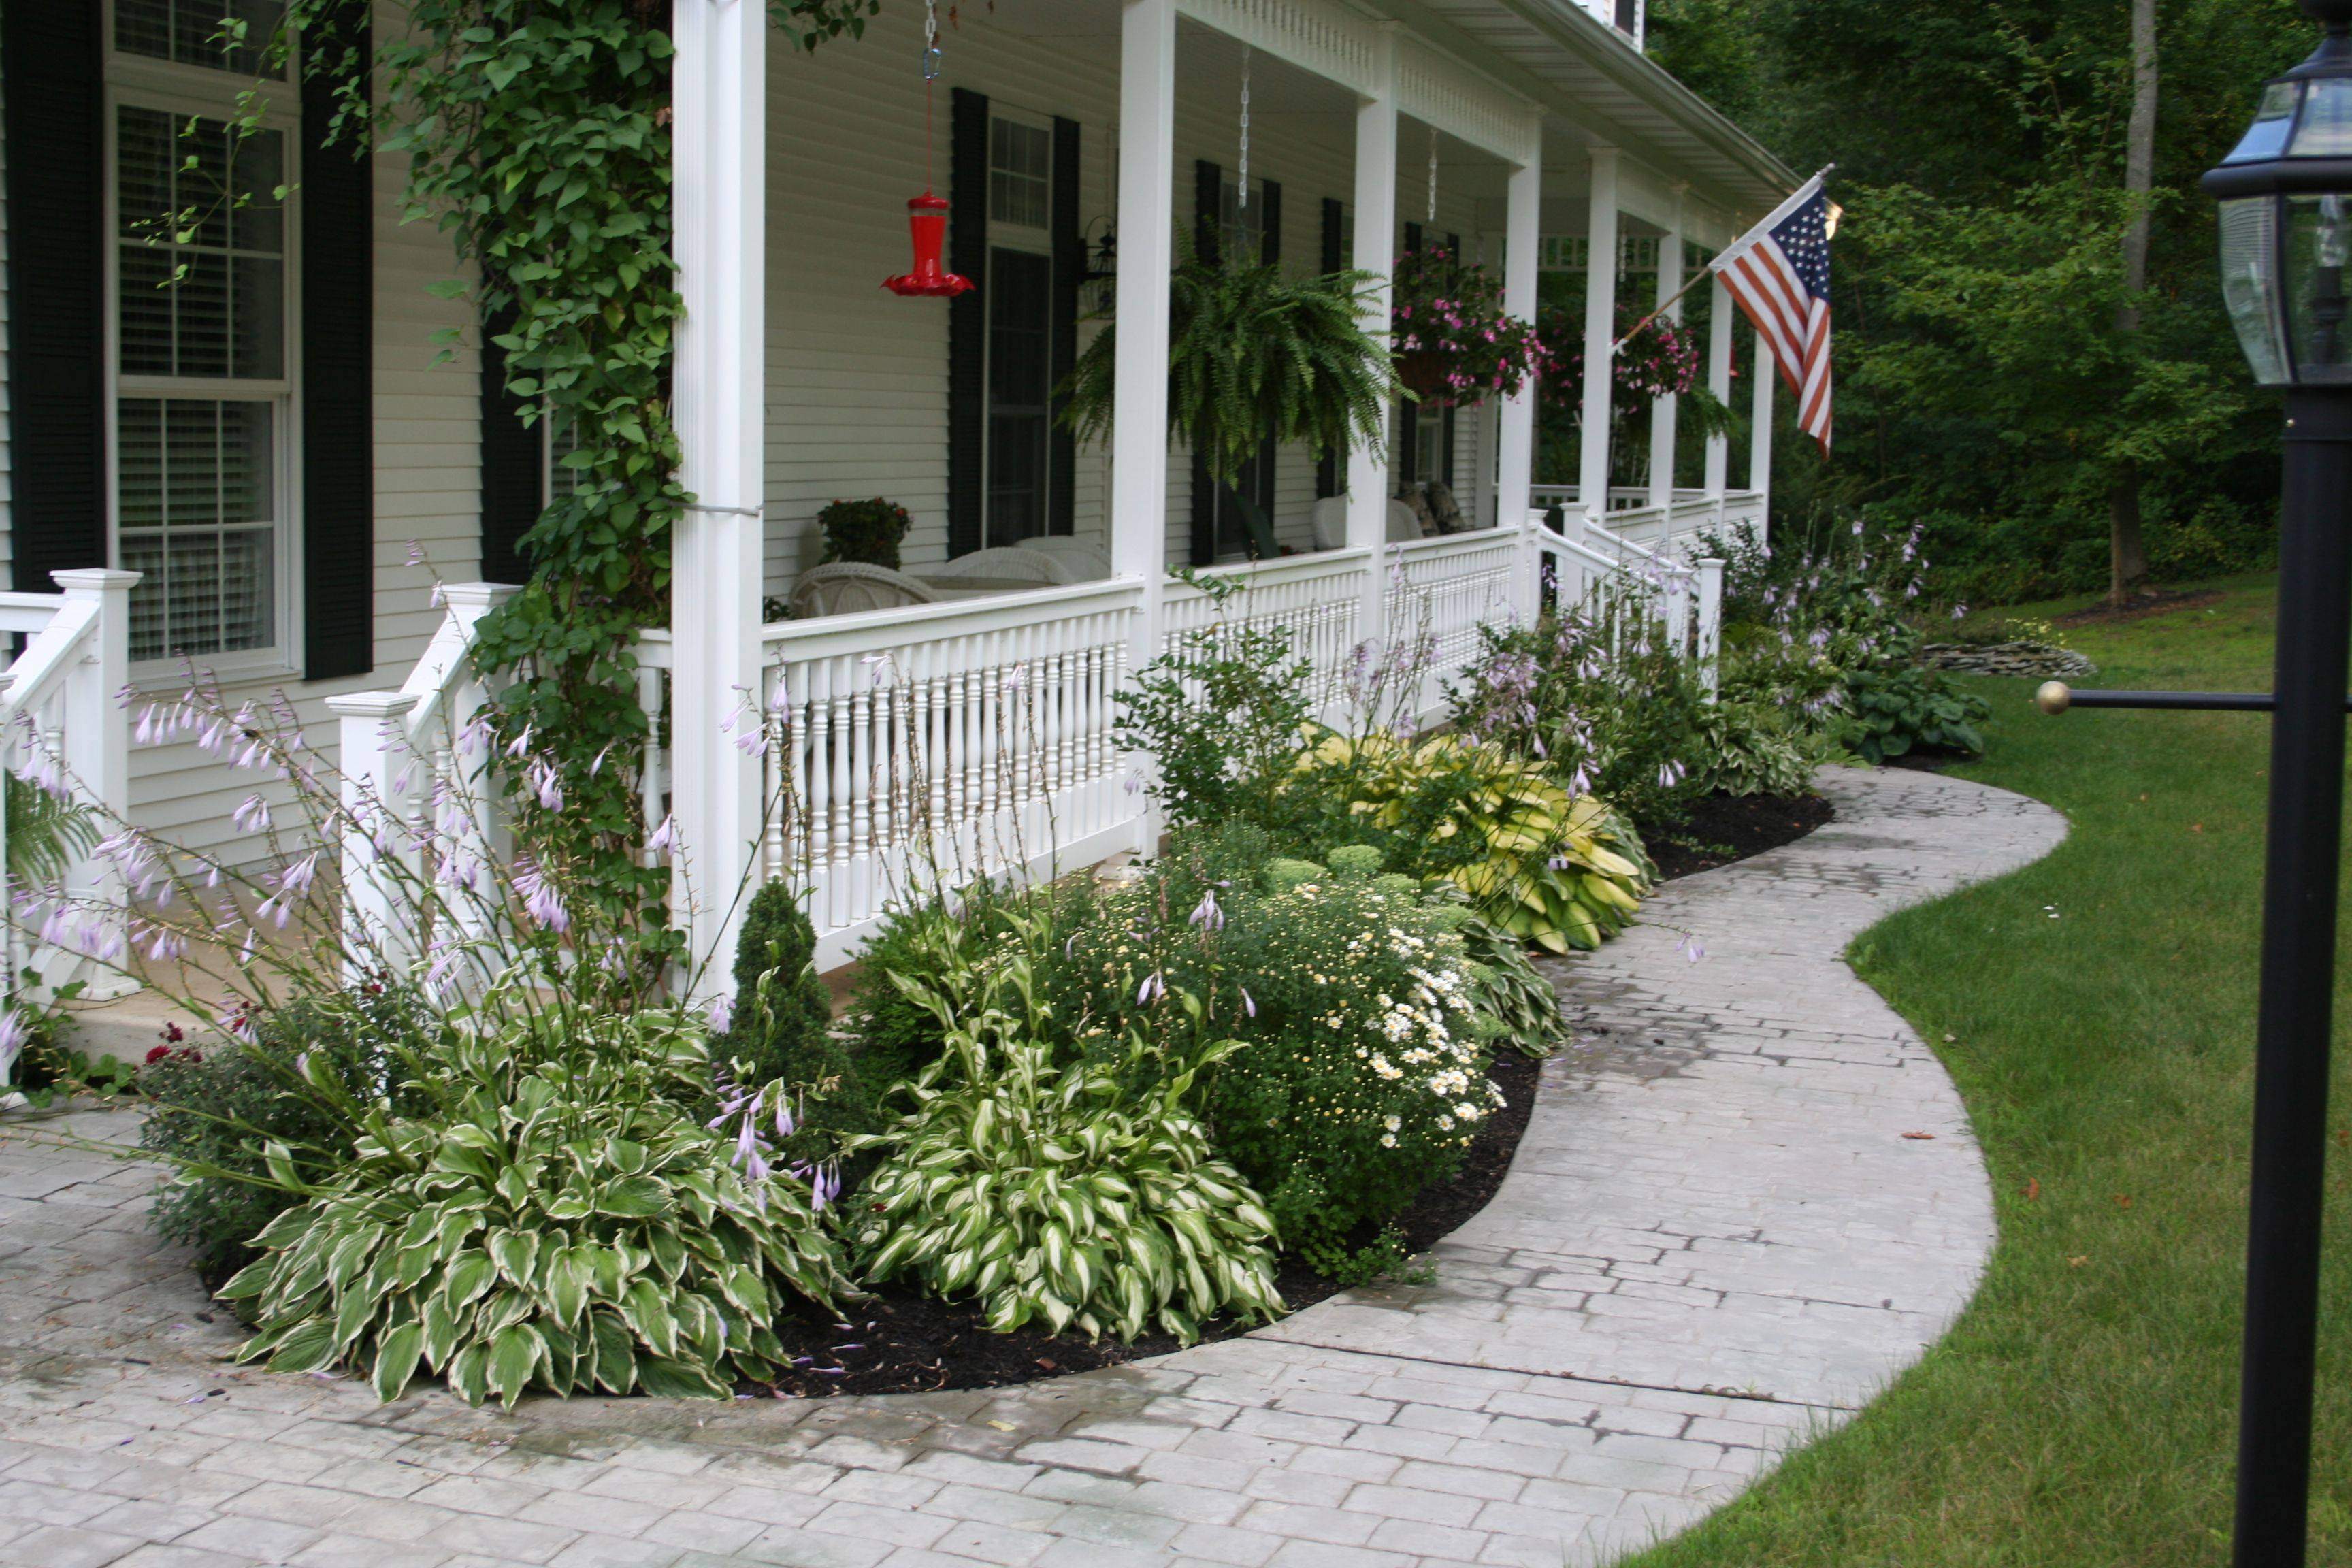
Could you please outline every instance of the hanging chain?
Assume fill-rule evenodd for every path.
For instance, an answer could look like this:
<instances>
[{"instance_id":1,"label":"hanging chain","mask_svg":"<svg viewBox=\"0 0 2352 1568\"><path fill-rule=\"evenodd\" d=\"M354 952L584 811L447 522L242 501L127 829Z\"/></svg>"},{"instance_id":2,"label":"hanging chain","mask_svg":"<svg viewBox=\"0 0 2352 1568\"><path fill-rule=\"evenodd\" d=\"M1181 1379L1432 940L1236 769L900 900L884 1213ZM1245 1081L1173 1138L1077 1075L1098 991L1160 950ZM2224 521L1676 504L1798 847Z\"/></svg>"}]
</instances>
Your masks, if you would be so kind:
<instances>
[{"instance_id":1,"label":"hanging chain","mask_svg":"<svg viewBox=\"0 0 2352 1568\"><path fill-rule=\"evenodd\" d=\"M1433 126L1429 134L1427 222L1433 226L1437 220L1438 184L1439 181L1438 149L1438 132Z\"/></svg>"},{"instance_id":2,"label":"hanging chain","mask_svg":"<svg viewBox=\"0 0 2352 1568\"><path fill-rule=\"evenodd\" d=\"M941 54L937 42L939 28L937 8L937 0L926 0L925 47L922 57L922 74L927 83L935 80L940 73Z\"/></svg>"},{"instance_id":3,"label":"hanging chain","mask_svg":"<svg viewBox=\"0 0 2352 1568\"><path fill-rule=\"evenodd\" d=\"M926 152L925 189L927 195L936 185L936 142L934 119L934 84L940 71L941 55L937 42L938 27L937 0L925 0L925 47L921 58L922 74L925 83L925 137Z\"/></svg>"},{"instance_id":4,"label":"hanging chain","mask_svg":"<svg viewBox=\"0 0 2352 1568\"><path fill-rule=\"evenodd\" d=\"M1244 44L1242 60L1240 110L1237 207L1245 211L1249 201L1250 182L1249 174L1251 78L1252 49Z\"/></svg>"}]
</instances>

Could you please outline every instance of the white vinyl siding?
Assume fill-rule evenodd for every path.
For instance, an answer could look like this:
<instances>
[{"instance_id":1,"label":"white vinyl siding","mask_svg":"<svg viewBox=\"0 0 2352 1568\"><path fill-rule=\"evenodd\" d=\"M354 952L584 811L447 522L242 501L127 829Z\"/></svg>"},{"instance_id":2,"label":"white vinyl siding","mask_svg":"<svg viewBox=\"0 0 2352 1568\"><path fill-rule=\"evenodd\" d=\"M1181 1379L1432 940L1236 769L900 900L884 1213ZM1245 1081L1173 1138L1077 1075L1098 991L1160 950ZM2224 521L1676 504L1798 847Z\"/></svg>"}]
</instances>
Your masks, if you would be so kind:
<instances>
[{"instance_id":1,"label":"white vinyl siding","mask_svg":"<svg viewBox=\"0 0 2352 1568\"><path fill-rule=\"evenodd\" d=\"M311 744L334 756L338 726L322 700L332 693L399 687L445 615L430 602L432 581L468 582L479 577L478 338L470 300L439 299L429 287L463 275L446 236L430 225L401 222L405 156L379 153L373 160L376 203L374 271L375 671L331 682L301 682L289 676L235 682L227 688L233 700L286 691ZM143 825L189 847L234 853L240 845L228 816L257 784L253 774L233 771L187 742L131 751L133 816ZM398 10L387 3L378 9L377 41L395 36ZM452 328L464 337L446 360L436 335ZM423 564L410 562L411 541L428 557Z\"/></svg>"}]
</instances>

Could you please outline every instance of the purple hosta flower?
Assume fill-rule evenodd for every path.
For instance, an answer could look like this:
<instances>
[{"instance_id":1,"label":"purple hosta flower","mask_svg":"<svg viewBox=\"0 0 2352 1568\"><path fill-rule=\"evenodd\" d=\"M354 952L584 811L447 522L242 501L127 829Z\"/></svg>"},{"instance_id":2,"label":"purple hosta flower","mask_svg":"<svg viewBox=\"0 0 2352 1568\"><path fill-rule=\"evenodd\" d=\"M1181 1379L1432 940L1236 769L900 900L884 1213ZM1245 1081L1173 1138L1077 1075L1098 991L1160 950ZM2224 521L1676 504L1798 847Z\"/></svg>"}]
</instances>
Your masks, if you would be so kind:
<instances>
[{"instance_id":1,"label":"purple hosta flower","mask_svg":"<svg viewBox=\"0 0 2352 1568\"><path fill-rule=\"evenodd\" d=\"M1832 638L1827 627L1817 627L1807 638L1808 644L1818 650L1826 647Z\"/></svg>"},{"instance_id":2,"label":"purple hosta flower","mask_svg":"<svg viewBox=\"0 0 2352 1568\"><path fill-rule=\"evenodd\" d=\"M1681 783L1686 773L1678 762L1669 760L1663 763L1659 771L1658 779L1660 788L1673 788Z\"/></svg>"},{"instance_id":3,"label":"purple hosta flower","mask_svg":"<svg viewBox=\"0 0 2352 1568\"><path fill-rule=\"evenodd\" d=\"M558 771L551 762L541 758L533 760L525 769L525 784L535 795L541 807L550 811L560 811L565 800Z\"/></svg>"},{"instance_id":4,"label":"purple hosta flower","mask_svg":"<svg viewBox=\"0 0 2352 1568\"><path fill-rule=\"evenodd\" d=\"M1149 1005L1164 997L1168 992L1161 972L1154 971L1141 984L1137 994L1138 1005Z\"/></svg>"},{"instance_id":5,"label":"purple hosta flower","mask_svg":"<svg viewBox=\"0 0 2352 1568\"><path fill-rule=\"evenodd\" d=\"M187 950L187 944L184 937L164 926L155 923L147 931L145 955L150 962L163 963L174 960Z\"/></svg>"},{"instance_id":6,"label":"purple hosta flower","mask_svg":"<svg viewBox=\"0 0 2352 1568\"><path fill-rule=\"evenodd\" d=\"M821 1214L825 1207L836 1201L841 1190L841 1179L837 1169L833 1163L829 1162L814 1172L810 1181L812 1210Z\"/></svg>"},{"instance_id":7,"label":"purple hosta flower","mask_svg":"<svg viewBox=\"0 0 2352 1568\"><path fill-rule=\"evenodd\" d=\"M1695 963L1706 957L1706 951L1694 933L1685 931L1677 943L1677 951L1682 952L1691 963Z\"/></svg>"},{"instance_id":8,"label":"purple hosta flower","mask_svg":"<svg viewBox=\"0 0 2352 1568\"><path fill-rule=\"evenodd\" d=\"M1217 901L1213 889L1205 889L1200 901L1188 918L1188 923L1208 932L1220 931L1225 922L1225 915Z\"/></svg>"},{"instance_id":9,"label":"purple hosta flower","mask_svg":"<svg viewBox=\"0 0 2352 1568\"><path fill-rule=\"evenodd\" d=\"M1951 613L1951 618L1956 623L1959 622L1965 618L1969 612L1967 605L1963 603L1954 604Z\"/></svg>"},{"instance_id":10,"label":"purple hosta flower","mask_svg":"<svg viewBox=\"0 0 2352 1568\"><path fill-rule=\"evenodd\" d=\"M0 1084L12 1079L14 1067L29 1037L29 1028L20 1009L9 1006L0 1013Z\"/></svg>"},{"instance_id":11,"label":"purple hosta flower","mask_svg":"<svg viewBox=\"0 0 2352 1568\"><path fill-rule=\"evenodd\" d=\"M797 1122L791 1111L788 1098L778 1085L774 1097L775 1100L773 1121L778 1140L789 1139L796 1130Z\"/></svg>"},{"instance_id":12,"label":"purple hosta flower","mask_svg":"<svg viewBox=\"0 0 2352 1568\"><path fill-rule=\"evenodd\" d=\"M734 1007L733 997L723 993L712 1000L705 1015L709 1028L714 1033L724 1034L731 1027Z\"/></svg>"},{"instance_id":13,"label":"purple hosta flower","mask_svg":"<svg viewBox=\"0 0 2352 1568\"><path fill-rule=\"evenodd\" d=\"M412 539L406 543L406 556L407 563L412 566L424 564L425 554L422 546L418 541Z\"/></svg>"},{"instance_id":14,"label":"purple hosta flower","mask_svg":"<svg viewBox=\"0 0 2352 1568\"><path fill-rule=\"evenodd\" d=\"M434 879L438 885L454 889L462 889L470 892L480 892L484 865L478 857L464 851L454 851L441 856Z\"/></svg>"},{"instance_id":15,"label":"purple hosta flower","mask_svg":"<svg viewBox=\"0 0 2352 1568\"><path fill-rule=\"evenodd\" d=\"M235 1038L250 1043L256 1038L247 1006L241 1002L233 999L218 1006L215 1018L215 1026ZM296 1058L298 1072L307 1065L307 1052Z\"/></svg>"},{"instance_id":16,"label":"purple hosta flower","mask_svg":"<svg viewBox=\"0 0 2352 1568\"><path fill-rule=\"evenodd\" d=\"M1241 999L1247 1016L1254 1018L1257 1016L1257 1011L1254 999L1245 986L1240 989Z\"/></svg>"},{"instance_id":17,"label":"purple hosta flower","mask_svg":"<svg viewBox=\"0 0 2352 1568\"><path fill-rule=\"evenodd\" d=\"M432 585L428 597L429 606L435 608L446 607L446 585L436 578Z\"/></svg>"},{"instance_id":18,"label":"purple hosta flower","mask_svg":"<svg viewBox=\"0 0 2352 1568\"><path fill-rule=\"evenodd\" d=\"M1131 772L1124 782L1123 787L1126 793L1132 795L1137 793L1143 787L1144 776L1139 772Z\"/></svg>"},{"instance_id":19,"label":"purple hosta flower","mask_svg":"<svg viewBox=\"0 0 2352 1568\"><path fill-rule=\"evenodd\" d=\"M532 726L526 724L524 729L506 749L507 754L511 758L519 760L526 756L530 752L530 744L534 731Z\"/></svg>"},{"instance_id":20,"label":"purple hosta flower","mask_svg":"<svg viewBox=\"0 0 2352 1568\"><path fill-rule=\"evenodd\" d=\"M448 991L463 961L463 949L446 935L436 939L429 952L424 984L427 991L436 995L443 995Z\"/></svg>"},{"instance_id":21,"label":"purple hosta flower","mask_svg":"<svg viewBox=\"0 0 2352 1568\"><path fill-rule=\"evenodd\" d=\"M455 739L455 744L459 755L469 758L491 745L493 730L488 713L486 710L477 714L460 728Z\"/></svg>"},{"instance_id":22,"label":"purple hosta flower","mask_svg":"<svg viewBox=\"0 0 2352 1568\"><path fill-rule=\"evenodd\" d=\"M515 890L523 899L526 915L538 925L560 934L568 931L570 922L569 913L559 891L537 863L526 858L518 858L514 875Z\"/></svg>"},{"instance_id":23,"label":"purple hosta flower","mask_svg":"<svg viewBox=\"0 0 2352 1568\"><path fill-rule=\"evenodd\" d=\"M242 833L255 833L267 832L272 824L269 806L263 797L257 794L247 797L232 815L233 825Z\"/></svg>"},{"instance_id":24,"label":"purple hosta flower","mask_svg":"<svg viewBox=\"0 0 2352 1568\"><path fill-rule=\"evenodd\" d=\"M1018 691L1026 685L1026 666L1024 662L1015 664L1008 669L1003 679L1003 689L1009 691Z\"/></svg>"},{"instance_id":25,"label":"purple hosta flower","mask_svg":"<svg viewBox=\"0 0 2352 1568\"><path fill-rule=\"evenodd\" d=\"M674 815L666 815L646 840L646 848L654 855L666 855L674 851L677 844L678 833Z\"/></svg>"}]
</instances>

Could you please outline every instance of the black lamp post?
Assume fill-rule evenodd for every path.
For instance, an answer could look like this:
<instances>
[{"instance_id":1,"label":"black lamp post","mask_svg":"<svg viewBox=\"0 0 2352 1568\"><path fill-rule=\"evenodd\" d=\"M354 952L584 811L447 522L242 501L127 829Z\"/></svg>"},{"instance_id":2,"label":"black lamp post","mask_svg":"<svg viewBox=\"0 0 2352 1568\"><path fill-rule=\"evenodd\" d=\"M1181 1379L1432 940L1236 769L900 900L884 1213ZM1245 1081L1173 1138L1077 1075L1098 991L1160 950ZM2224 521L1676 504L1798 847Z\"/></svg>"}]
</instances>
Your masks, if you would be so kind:
<instances>
[{"instance_id":1,"label":"black lamp post","mask_svg":"<svg viewBox=\"0 0 2352 1568\"><path fill-rule=\"evenodd\" d=\"M2237 1568L2300 1568L2305 1553L2343 785L2347 636L2352 619L2352 359L2344 271L2352 245L2352 0L2300 0L2326 35L2308 60L2266 85L2256 119L2234 151L2202 183L2219 203L2224 300L2256 380L2286 388L2278 616L2233 1561Z\"/></svg>"}]
</instances>

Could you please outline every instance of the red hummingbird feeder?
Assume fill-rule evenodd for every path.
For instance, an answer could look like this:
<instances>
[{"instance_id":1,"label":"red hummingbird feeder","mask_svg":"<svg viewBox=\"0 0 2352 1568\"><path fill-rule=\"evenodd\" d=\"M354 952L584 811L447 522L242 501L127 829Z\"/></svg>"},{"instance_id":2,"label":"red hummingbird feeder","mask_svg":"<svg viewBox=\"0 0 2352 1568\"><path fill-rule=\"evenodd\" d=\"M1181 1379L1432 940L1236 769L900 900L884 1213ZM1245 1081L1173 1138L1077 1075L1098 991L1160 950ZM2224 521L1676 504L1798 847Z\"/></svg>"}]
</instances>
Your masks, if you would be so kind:
<instances>
[{"instance_id":1,"label":"red hummingbird feeder","mask_svg":"<svg viewBox=\"0 0 2352 1568\"><path fill-rule=\"evenodd\" d=\"M902 297L952 298L975 287L968 278L944 271L941 261L950 202L927 191L908 202L913 256L912 271L887 279L882 286Z\"/></svg>"}]
</instances>

